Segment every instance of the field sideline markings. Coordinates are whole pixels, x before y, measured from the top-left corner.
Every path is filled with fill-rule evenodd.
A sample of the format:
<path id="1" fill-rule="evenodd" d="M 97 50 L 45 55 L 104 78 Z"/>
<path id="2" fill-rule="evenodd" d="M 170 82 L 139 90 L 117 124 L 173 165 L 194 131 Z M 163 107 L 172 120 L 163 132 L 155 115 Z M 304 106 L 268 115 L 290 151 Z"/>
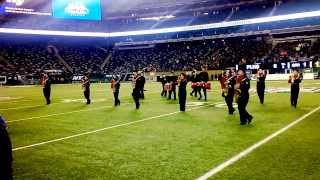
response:
<path id="1" fill-rule="evenodd" d="M 14 110 L 25 109 L 30 108 L 43 107 L 48 105 L 43 104 L 41 105 L 28 106 L 18 107 L 8 108 L 0 109 L 0 111 L 5 111 Z M 68 104 L 63 101 L 62 101 L 60 102 L 51 103 L 51 105 L 64 104 Z M 101 102 L 105 102 L 109 100 L 112 100 L 112 98 L 109 99 L 108 97 L 105 101 L 101 101 Z M 144 94 L 147 95 L 151 95 L 156 93 L 147 93 L 149 94 Z M 131 96 L 125 96 L 121 98 L 127 98 Z M 94 100 L 93 98 L 92 100 Z"/>
<path id="2" fill-rule="evenodd" d="M 151 117 L 142 119 L 140 120 L 130 122 L 116 125 L 103 128 L 92 131 L 90 131 L 65 137 L 51 140 L 38 143 L 20 147 L 14 148 L 13 151 L 16 151 L 25 149 L 39 146 L 52 143 L 66 140 L 74 138 L 81 136 L 88 135 L 116 128 L 121 127 L 128 126 L 133 124 L 137 124 L 143 122 L 152 120 L 173 115 L 180 113 L 181 113 L 180 111 L 176 111 L 176 112 L 169 113 Z M 214 105 L 215 104 L 208 104 L 206 105 L 200 106 L 195 108 L 191 108 L 186 111 L 190 111 Z"/>
<path id="3" fill-rule="evenodd" d="M 231 165 L 238 161 L 244 157 L 248 155 L 261 146 L 267 143 L 276 137 L 280 135 L 291 128 L 299 123 L 311 115 L 320 110 L 320 106 L 318 106 L 318 107 L 309 112 L 301 117 L 292 122 L 286 126 L 277 131 L 263 139 L 251 146 L 244 150 L 238 154 L 227 160 L 217 166 L 216 166 L 203 175 L 196 179 L 199 180 L 206 180 Z"/>

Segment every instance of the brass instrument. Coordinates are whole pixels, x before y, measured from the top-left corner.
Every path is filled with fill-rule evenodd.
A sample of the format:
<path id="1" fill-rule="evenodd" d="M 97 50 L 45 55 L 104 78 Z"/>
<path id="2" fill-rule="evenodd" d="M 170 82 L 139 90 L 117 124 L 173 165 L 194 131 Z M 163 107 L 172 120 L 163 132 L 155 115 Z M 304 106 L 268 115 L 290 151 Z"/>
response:
<path id="1" fill-rule="evenodd" d="M 239 76 L 237 76 L 236 81 L 236 83 L 234 89 L 235 90 L 234 97 L 236 102 L 238 102 L 241 94 L 241 89 L 240 88 L 241 82 L 243 79 Z"/>

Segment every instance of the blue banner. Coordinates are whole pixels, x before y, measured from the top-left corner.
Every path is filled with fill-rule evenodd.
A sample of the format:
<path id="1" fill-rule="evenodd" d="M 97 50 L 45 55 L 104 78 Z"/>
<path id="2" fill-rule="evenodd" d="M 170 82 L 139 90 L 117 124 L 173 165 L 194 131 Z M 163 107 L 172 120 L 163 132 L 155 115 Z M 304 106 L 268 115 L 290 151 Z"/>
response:
<path id="1" fill-rule="evenodd" d="M 70 19 L 92 20 L 101 20 L 101 5 L 100 0 L 53 0 L 52 4 L 53 16 L 57 18 Z"/>

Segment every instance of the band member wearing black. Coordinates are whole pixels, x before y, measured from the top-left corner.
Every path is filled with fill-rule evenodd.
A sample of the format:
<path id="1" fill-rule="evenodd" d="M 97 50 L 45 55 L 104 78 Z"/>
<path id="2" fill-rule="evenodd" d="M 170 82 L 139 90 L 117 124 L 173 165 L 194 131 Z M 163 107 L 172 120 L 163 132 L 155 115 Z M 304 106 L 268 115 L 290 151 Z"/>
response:
<path id="1" fill-rule="evenodd" d="M 114 105 L 116 106 L 120 106 L 119 94 L 120 88 L 120 78 L 116 77 L 114 77 L 111 83 L 111 87 L 113 92 L 114 98 Z"/>
<path id="2" fill-rule="evenodd" d="M 221 87 L 223 91 L 222 97 L 223 96 L 225 99 L 225 101 L 228 107 L 228 111 L 231 116 L 233 114 L 235 110 L 233 106 L 234 91 L 234 87 L 236 83 L 236 78 L 235 73 L 233 70 L 229 70 L 225 72 L 220 79 Z"/>
<path id="3" fill-rule="evenodd" d="M 141 74 L 139 72 L 133 79 L 133 91 L 132 95 L 135 102 L 136 108 L 137 109 L 141 108 L 140 107 L 140 103 L 139 100 L 141 97 L 141 92 L 143 88 L 144 84 L 143 78 L 141 78 Z"/>
<path id="4" fill-rule="evenodd" d="M 176 77 L 172 71 L 172 76 L 169 77 L 169 81 L 171 85 L 171 89 L 169 91 L 169 95 L 168 99 L 171 100 L 172 98 L 172 93 L 173 95 L 173 99 L 176 100 L 176 93 L 177 79 L 178 79 L 177 76 Z"/>
<path id="5" fill-rule="evenodd" d="M 146 81 L 146 80 L 142 72 L 138 72 L 139 75 L 140 73 L 140 77 L 142 82 L 142 88 L 140 94 L 141 94 L 140 98 L 143 99 L 145 99 L 144 90 L 145 92 L 144 88 Z"/>
<path id="6" fill-rule="evenodd" d="M 264 104 L 265 89 L 265 85 L 266 75 L 265 71 L 261 69 L 259 69 L 256 76 L 257 82 L 257 87 L 256 85 L 257 91 L 257 95 L 258 93 L 259 99 L 261 104 Z"/>
<path id="7" fill-rule="evenodd" d="M 302 80 L 302 79 L 298 71 L 296 70 L 294 70 L 293 73 L 294 74 L 290 76 L 288 82 L 289 83 L 291 84 L 291 103 L 292 107 L 296 108 L 297 106 L 298 99 L 299 95 L 300 88 L 300 84 Z"/>
<path id="8" fill-rule="evenodd" d="M 186 108 L 186 102 L 187 94 L 186 87 L 188 82 L 187 79 L 186 74 L 182 73 L 181 73 L 178 80 L 179 87 L 178 94 L 179 98 L 180 110 L 181 112 L 185 112 Z"/>
<path id="9" fill-rule="evenodd" d="M 200 95 L 199 100 L 203 99 L 202 98 L 201 91 L 202 88 L 204 95 L 205 101 L 207 101 L 207 90 L 203 85 L 209 81 L 209 75 L 207 71 L 207 66 L 203 66 L 202 68 L 202 72 L 200 73 L 199 73 L 198 77 L 199 75 L 199 79 L 202 85 L 200 88 Z"/>
<path id="10" fill-rule="evenodd" d="M 87 104 L 91 104 L 90 93 L 90 84 L 89 73 L 86 73 L 82 78 L 81 80 L 82 84 L 83 92 L 84 90 L 84 96 L 87 102 L 85 103 Z"/>
<path id="11" fill-rule="evenodd" d="M 0 115 L 0 179 L 3 180 L 11 180 L 13 179 L 12 172 L 12 163 L 13 159 L 12 154 L 12 146 L 10 138 L 8 133 L 6 129 L 7 127 L 6 123 L 5 122 Z"/>
<path id="12" fill-rule="evenodd" d="M 43 75 L 42 73 L 42 78 L 41 83 L 43 87 L 43 94 L 46 100 L 46 104 L 49 105 L 51 102 L 50 98 L 51 94 L 51 81 L 48 75 L 49 74 L 44 73 Z"/>
<path id="13" fill-rule="evenodd" d="M 246 72 L 246 68 L 247 62 L 245 58 L 242 58 L 240 62 L 239 61 L 238 69 L 244 71 L 242 72 Z"/>
<path id="14" fill-rule="evenodd" d="M 167 91 L 165 87 L 165 85 L 168 81 L 166 76 L 164 75 L 162 75 L 161 80 L 162 85 L 162 89 L 161 96 L 163 97 L 167 97 Z"/>
<path id="15" fill-rule="evenodd" d="M 238 107 L 240 118 L 240 125 L 250 124 L 253 118 L 247 111 L 246 109 L 249 99 L 250 80 L 249 79 L 244 72 L 245 71 L 240 70 L 239 69 L 238 74 L 236 81 L 235 90 Z"/>
<path id="16" fill-rule="evenodd" d="M 193 70 L 191 76 L 190 75 L 190 80 L 192 83 L 192 91 L 190 94 L 192 97 L 194 93 L 194 97 L 197 97 L 198 91 L 198 87 L 196 85 L 197 81 L 197 77 L 196 70 Z"/>

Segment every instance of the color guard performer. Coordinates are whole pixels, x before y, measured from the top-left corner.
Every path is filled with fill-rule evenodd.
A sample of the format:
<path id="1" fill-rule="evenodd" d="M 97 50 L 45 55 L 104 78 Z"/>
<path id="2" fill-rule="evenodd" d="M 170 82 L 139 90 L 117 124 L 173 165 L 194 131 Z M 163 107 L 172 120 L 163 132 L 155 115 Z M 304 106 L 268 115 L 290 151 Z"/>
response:
<path id="1" fill-rule="evenodd" d="M 243 70 L 239 70 L 238 72 L 238 76 L 237 76 L 235 88 L 236 98 L 238 104 L 238 108 L 240 117 L 240 125 L 250 124 L 253 118 L 247 111 L 246 109 L 249 99 L 250 80 L 247 77 Z"/>
<path id="2" fill-rule="evenodd" d="M 41 80 L 41 84 L 43 87 L 43 94 L 46 100 L 46 104 L 49 105 L 51 102 L 50 98 L 51 94 L 51 81 L 48 75 L 49 74 L 43 73 L 42 76 Z"/>
<path id="3" fill-rule="evenodd" d="M 299 94 L 300 88 L 300 84 L 302 80 L 301 76 L 297 70 L 294 70 L 293 73 L 293 75 L 289 76 L 288 84 L 289 82 L 291 85 L 291 104 L 295 109 L 297 106 L 297 105 Z"/>
<path id="4" fill-rule="evenodd" d="M 187 78 L 185 73 L 181 73 L 178 80 L 179 89 L 178 92 L 179 99 L 180 109 L 181 112 L 185 112 L 186 108 L 186 103 L 187 93 L 186 89 L 187 83 L 188 83 Z"/>
<path id="5" fill-rule="evenodd" d="M 256 77 L 257 81 L 257 83 L 256 87 L 258 96 L 261 104 L 264 104 L 265 88 L 265 86 L 266 74 L 264 70 L 260 68 L 257 73 Z"/>
<path id="6" fill-rule="evenodd" d="M 234 91 L 234 87 L 236 83 L 236 78 L 235 73 L 233 70 L 229 70 L 225 72 L 219 80 L 220 80 L 221 87 L 223 92 L 222 95 L 225 99 L 225 101 L 228 107 L 229 114 L 231 115 L 233 114 L 235 110 L 233 106 Z"/>
<path id="7" fill-rule="evenodd" d="M 90 93 L 90 84 L 89 73 L 88 73 L 84 74 L 84 75 L 81 80 L 82 84 L 82 87 L 84 92 L 84 96 L 87 102 L 85 103 L 87 104 L 91 104 Z"/>

